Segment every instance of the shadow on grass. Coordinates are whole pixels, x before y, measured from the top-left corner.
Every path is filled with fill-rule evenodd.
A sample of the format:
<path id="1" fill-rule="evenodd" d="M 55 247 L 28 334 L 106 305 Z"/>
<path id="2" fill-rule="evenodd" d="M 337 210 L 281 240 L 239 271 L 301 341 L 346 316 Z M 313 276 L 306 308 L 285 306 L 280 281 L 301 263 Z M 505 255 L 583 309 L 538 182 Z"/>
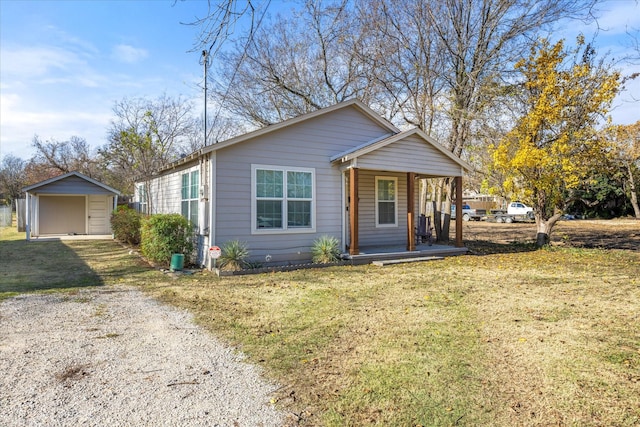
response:
<path id="1" fill-rule="evenodd" d="M 474 255 L 487 255 L 496 254 L 513 253 L 532 252 L 538 250 L 538 249 L 535 243 L 512 242 L 508 243 L 498 243 L 490 241 L 480 240 L 469 240 L 464 242 L 466 247 L 469 249 L 469 254 Z"/>
<path id="2" fill-rule="evenodd" d="M 27 242 L 23 240 L 0 240 L 0 293 L 15 293 L 66 288 L 96 286 L 102 286 L 104 282 L 100 275 L 90 267 L 84 259 L 74 250 L 60 241 L 34 242 Z"/>

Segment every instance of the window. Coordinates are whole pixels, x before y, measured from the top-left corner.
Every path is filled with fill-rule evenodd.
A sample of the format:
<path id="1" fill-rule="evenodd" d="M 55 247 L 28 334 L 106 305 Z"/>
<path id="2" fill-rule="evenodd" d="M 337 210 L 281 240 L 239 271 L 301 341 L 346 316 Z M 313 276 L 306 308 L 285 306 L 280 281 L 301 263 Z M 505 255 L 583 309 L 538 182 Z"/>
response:
<path id="1" fill-rule="evenodd" d="M 314 169 L 287 168 L 268 166 L 260 166 L 254 165 L 252 172 L 252 198 L 254 202 L 252 212 L 253 231 L 265 232 L 272 231 L 314 231 Z"/>
<path id="2" fill-rule="evenodd" d="M 198 215 L 199 193 L 199 172 L 198 170 L 182 174 L 181 205 L 181 214 L 191 222 L 194 226 L 198 227 Z"/>
<path id="3" fill-rule="evenodd" d="M 397 226 L 397 178 L 391 177 L 375 177 L 376 189 L 376 227 L 390 227 Z"/>
<path id="4" fill-rule="evenodd" d="M 144 214 L 148 214 L 148 194 L 145 187 L 145 184 L 142 184 L 138 186 L 138 193 L 139 201 L 138 208 L 139 212 Z"/>

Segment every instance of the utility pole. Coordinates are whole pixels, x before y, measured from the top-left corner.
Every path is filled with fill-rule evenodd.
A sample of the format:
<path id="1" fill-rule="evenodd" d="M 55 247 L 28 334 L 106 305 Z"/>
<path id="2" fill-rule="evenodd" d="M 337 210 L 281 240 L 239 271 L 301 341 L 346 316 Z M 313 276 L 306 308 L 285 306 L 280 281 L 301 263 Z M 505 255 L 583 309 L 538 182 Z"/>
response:
<path id="1" fill-rule="evenodd" d="M 201 63 L 204 67 L 204 146 L 207 146 L 208 137 L 207 114 L 207 97 L 208 83 L 207 79 L 208 67 L 210 63 L 210 58 L 209 53 L 205 50 L 202 51 Z"/>

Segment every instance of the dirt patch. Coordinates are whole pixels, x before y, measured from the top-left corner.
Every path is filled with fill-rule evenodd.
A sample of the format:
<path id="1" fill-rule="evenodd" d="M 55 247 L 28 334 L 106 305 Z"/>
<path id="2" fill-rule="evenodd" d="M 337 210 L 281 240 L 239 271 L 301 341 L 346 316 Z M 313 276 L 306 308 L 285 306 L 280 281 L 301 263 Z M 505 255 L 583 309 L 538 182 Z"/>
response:
<path id="1" fill-rule="evenodd" d="M 585 220 L 559 221 L 552 232 L 551 241 L 554 246 L 561 246 L 610 249 L 622 249 L 636 251 L 640 251 L 640 221 L 632 219 L 619 219 L 615 220 Z M 534 223 L 515 223 L 507 224 L 503 223 L 481 222 L 470 221 L 463 224 L 463 235 L 465 242 L 489 242 L 500 245 L 534 244 L 536 236 L 536 227 Z"/>

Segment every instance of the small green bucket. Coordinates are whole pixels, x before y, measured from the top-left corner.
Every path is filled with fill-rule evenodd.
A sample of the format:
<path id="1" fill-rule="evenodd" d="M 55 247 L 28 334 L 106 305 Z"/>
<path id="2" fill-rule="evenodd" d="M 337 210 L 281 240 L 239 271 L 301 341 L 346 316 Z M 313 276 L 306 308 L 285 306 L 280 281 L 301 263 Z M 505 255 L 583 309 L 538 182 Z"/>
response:
<path id="1" fill-rule="evenodd" d="M 183 269 L 184 265 L 184 255 L 182 254 L 173 254 L 171 258 L 170 269 L 170 271 L 179 271 Z"/>

